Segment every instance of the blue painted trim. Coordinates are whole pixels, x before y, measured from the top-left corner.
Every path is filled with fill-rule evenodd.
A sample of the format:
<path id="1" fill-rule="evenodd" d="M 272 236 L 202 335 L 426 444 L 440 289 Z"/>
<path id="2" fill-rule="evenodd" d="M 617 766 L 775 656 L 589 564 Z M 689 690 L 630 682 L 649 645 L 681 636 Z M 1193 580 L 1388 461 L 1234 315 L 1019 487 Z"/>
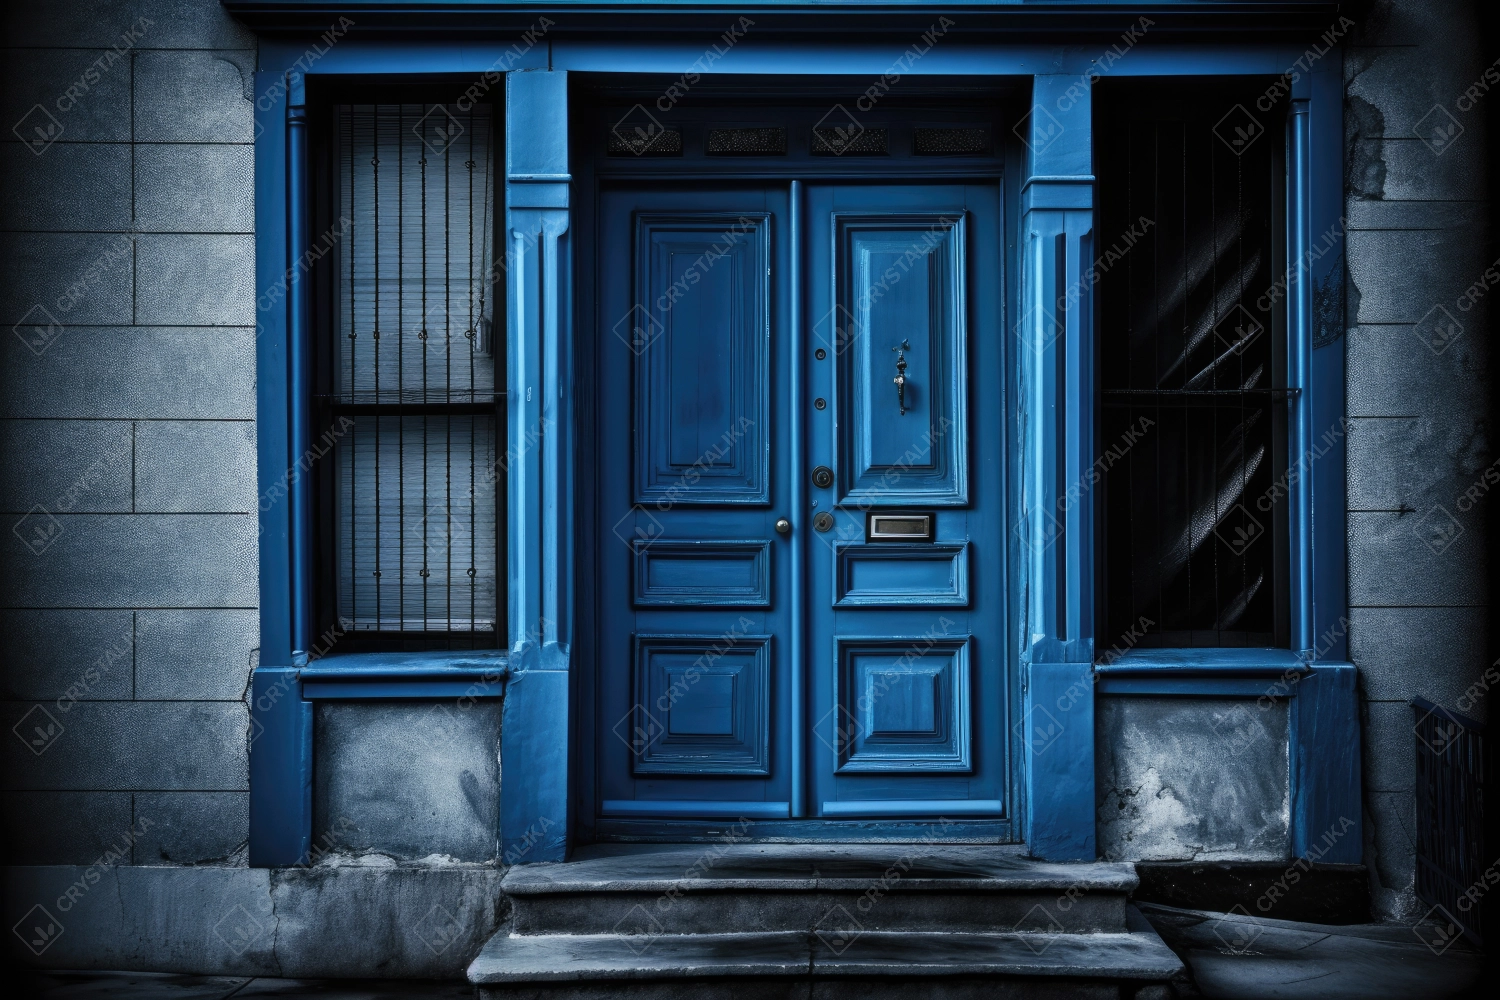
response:
<path id="1" fill-rule="evenodd" d="M 821 806 L 821 812 L 824 817 L 902 817 L 925 816 L 941 817 L 952 816 L 997 816 L 1003 814 L 1001 800 L 933 800 L 868 800 L 845 802 L 824 801 Z"/>
<path id="2" fill-rule="evenodd" d="M 291 560 L 289 589 L 291 623 L 292 665 L 305 666 L 313 632 L 312 580 L 313 568 L 311 453 L 312 364 L 310 290 L 306 272 L 300 265 L 288 268 L 287 313 L 287 340 L 288 470 L 288 495 Z M 306 260 L 311 216 L 309 209 L 308 127 L 305 91 L 300 78 L 288 80 L 286 167 L 287 187 L 286 259 L 295 266 Z"/>
<path id="3" fill-rule="evenodd" d="M 300 38 L 274 37 L 262 39 L 258 64 L 277 77 L 294 70 L 313 76 L 358 75 L 442 75 L 483 79 L 509 71 L 548 70 L 584 72 L 680 74 L 705 54 L 702 42 L 635 36 L 629 40 L 587 41 L 552 36 L 520 53 L 513 38 L 397 41 L 377 40 L 356 26 L 334 45 L 318 44 L 322 52 L 309 64 L 309 46 L 326 24 Z M 752 34 L 713 63 L 710 72 L 758 75 L 880 75 L 891 68 L 891 44 L 845 40 L 847 32 L 835 32 L 836 41 L 789 41 Z M 1306 53 L 1304 43 L 1164 44 L 1153 39 L 1154 32 L 1109 70 L 1111 77 L 1229 75 L 1279 75 Z M 1096 69 L 1098 51 L 1085 45 L 1040 43 L 938 45 L 902 71 L 903 77 L 953 76 L 1029 77 L 1043 65 L 1055 76 L 1077 78 Z"/>
<path id="4" fill-rule="evenodd" d="M 1095 665 L 1095 672 L 1102 676 L 1119 676 L 1140 674 L 1233 673 L 1240 676 L 1283 673 L 1289 670 L 1304 671 L 1310 669 L 1300 654 L 1289 650 L 1265 648 L 1218 649 L 1132 649 L 1121 654 L 1108 663 Z"/>
<path id="5" fill-rule="evenodd" d="M 306 862 L 310 848 L 312 819 L 312 706 L 300 697 L 297 669 L 290 667 L 259 667 L 252 674 L 251 687 L 249 763 L 249 865 L 253 867 L 283 867 Z"/>
<path id="6" fill-rule="evenodd" d="M 303 679 L 301 697 L 309 701 L 328 700 L 407 699 L 413 700 L 502 698 L 505 686 L 499 682 L 486 681 L 480 675 L 470 679 L 417 679 L 407 678 L 384 680 L 371 679 L 339 680 Z"/>
<path id="7" fill-rule="evenodd" d="M 306 620 L 294 621 L 294 608 L 306 595 L 294 595 L 294 505 L 289 495 L 300 475 L 295 463 L 293 410 L 289 389 L 292 374 L 289 348 L 294 316 L 303 335 L 305 292 L 291 263 L 296 237 L 292 223 L 305 209 L 304 196 L 292 197 L 289 165 L 304 158 L 305 136 L 300 98 L 280 71 L 255 74 L 256 314 L 257 469 L 259 529 L 260 636 L 259 663 L 251 677 L 249 764 L 249 863 L 257 867 L 294 865 L 305 860 L 311 843 L 312 707 L 301 699 L 293 655 L 295 628 L 300 628 L 305 650 Z"/>
<path id="8" fill-rule="evenodd" d="M 804 368 L 806 346 L 803 319 L 803 282 L 797 278 L 786 283 L 789 290 L 790 407 L 791 420 L 789 453 L 791 518 L 794 532 L 804 531 L 810 522 L 805 475 L 806 391 Z M 808 636 L 806 597 L 807 587 L 805 546 L 799 543 L 791 545 L 790 572 L 790 719 L 799 720 L 806 716 L 806 659 Z M 804 725 L 793 725 L 790 734 L 790 818 L 803 818 L 808 815 L 806 734 Z M 789 194 L 789 274 L 799 277 L 803 272 L 802 258 L 803 224 L 802 205 L 803 193 L 801 180 L 791 180 Z"/>
<path id="9" fill-rule="evenodd" d="M 431 698 L 497 698 L 503 696 L 509 671 L 505 654 L 498 651 L 459 652 L 434 652 L 356 654 L 332 657 L 316 661 L 300 671 L 301 694 L 304 699 Z"/>
<path id="10" fill-rule="evenodd" d="M 1098 677 L 1095 687 L 1095 696 L 1114 695 L 1128 696 L 1241 697 L 1255 698 L 1265 693 L 1268 687 L 1268 681 L 1262 677 L 1167 674 L 1142 674 L 1138 675 L 1106 675 Z"/>
<path id="11" fill-rule="evenodd" d="M 572 827 L 570 741 L 573 688 L 571 657 L 573 526 L 570 485 L 573 481 L 572 290 L 567 237 L 571 224 L 566 73 L 533 70 L 506 73 L 505 155 L 506 159 L 504 244 L 507 311 L 507 466 L 510 677 L 502 710 L 501 856 L 509 861 L 563 861 Z"/>
<path id="12" fill-rule="evenodd" d="M 1093 181 L 1091 93 L 1071 76 L 1036 76 L 1033 82 L 1032 109 L 1023 123 L 1026 152 L 1021 224 L 1022 296 L 1018 329 L 1024 437 L 1018 488 L 1023 589 L 1022 631 L 1029 639 L 1023 651 L 1023 713 L 1016 725 L 1026 763 L 1026 840 L 1035 856 L 1050 860 L 1094 860 L 1096 848 L 1094 827 L 1093 622 L 1084 594 L 1093 587 L 1093 492 L 1071 498 L 1070 487 L 1093 462 L 1094 393 L 1092 384 L 1093 316 L 1086 302 L 1068 294 L 1092 262 Z"/>
<path id="13" fill-rule="evenodd" d="M 671 800 L 602 800 L 601 815 L 607 817 L 676 817 L 680 818 L 723 817 L 742 817 L 754 819 L 786 819 L 790 817 L 790 802 L 760 801 Z"/>

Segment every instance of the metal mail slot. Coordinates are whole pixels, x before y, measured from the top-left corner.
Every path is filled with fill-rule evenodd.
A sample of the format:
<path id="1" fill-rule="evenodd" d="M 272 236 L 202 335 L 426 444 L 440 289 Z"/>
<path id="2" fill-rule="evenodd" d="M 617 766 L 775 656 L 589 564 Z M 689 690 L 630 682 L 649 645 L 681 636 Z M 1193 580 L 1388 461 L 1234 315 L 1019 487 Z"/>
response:
<path id="1" fill-rule="evenodd" d="M 934 514 L 928 513 L 894 512 L 879 513 L 869 512 L 867 516 L 866 542 L 888 541 L 893 542 L 934 541 Z"/>

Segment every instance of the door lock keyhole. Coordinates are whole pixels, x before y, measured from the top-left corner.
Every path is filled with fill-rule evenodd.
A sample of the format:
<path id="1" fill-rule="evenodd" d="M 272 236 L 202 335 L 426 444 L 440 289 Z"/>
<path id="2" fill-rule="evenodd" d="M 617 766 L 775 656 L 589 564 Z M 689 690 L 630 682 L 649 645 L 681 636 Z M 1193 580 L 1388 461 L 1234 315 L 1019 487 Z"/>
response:
<path id="1" fill-rule="evenodd" d="M 834 476 L 832 470 L 826 466 L 817 466 L 812 473 L 812 481 L 814 486 L 821 489 L 829 488 L 833 484 Z"/>

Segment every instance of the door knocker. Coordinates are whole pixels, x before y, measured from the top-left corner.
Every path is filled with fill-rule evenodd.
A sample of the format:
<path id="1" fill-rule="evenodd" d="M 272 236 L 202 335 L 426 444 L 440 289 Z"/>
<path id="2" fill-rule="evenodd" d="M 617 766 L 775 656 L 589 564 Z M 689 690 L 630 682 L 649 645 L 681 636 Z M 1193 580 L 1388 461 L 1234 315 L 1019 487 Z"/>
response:
<path id="1" fill-rule="evenodd" d="M 906 412 L 905 395 L 906 378 L 905 373 L 908 363 L 904 355 L 904 350 L 911 349 L 908 341 L 904 338 L 901 344 L 892 348 L 898 355 L 896 362 L 897 373 L 894 379 L 898 394 L 898 402 L 901 416 Z"/>

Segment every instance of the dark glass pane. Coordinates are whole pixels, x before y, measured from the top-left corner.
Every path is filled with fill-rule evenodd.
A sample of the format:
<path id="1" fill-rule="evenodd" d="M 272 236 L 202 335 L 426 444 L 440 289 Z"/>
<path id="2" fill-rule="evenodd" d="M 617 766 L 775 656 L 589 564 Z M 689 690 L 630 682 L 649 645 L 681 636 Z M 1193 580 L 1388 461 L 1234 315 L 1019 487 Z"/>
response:
<path id="1" fill-rule="evenodd" d="M 1277 275 L 1280 149 L 1285 109 L 1275 104 L 1248 133 L 1225 128 L 1225 116 L 1237 107 L 1256 107 L 1263 83 L 1120 81 L 1099 89 L 1097 142 L 1100 209 L 1099 307 L 1103 558 L 1101 654 L 1134 632 L 1131 644 L 1150 646 L 1266 646 L 1286 644 L 1285 514 L 1273 488 L 1284 466 L 1285 421 L 1283 296 L 1272 293 Z"/>

